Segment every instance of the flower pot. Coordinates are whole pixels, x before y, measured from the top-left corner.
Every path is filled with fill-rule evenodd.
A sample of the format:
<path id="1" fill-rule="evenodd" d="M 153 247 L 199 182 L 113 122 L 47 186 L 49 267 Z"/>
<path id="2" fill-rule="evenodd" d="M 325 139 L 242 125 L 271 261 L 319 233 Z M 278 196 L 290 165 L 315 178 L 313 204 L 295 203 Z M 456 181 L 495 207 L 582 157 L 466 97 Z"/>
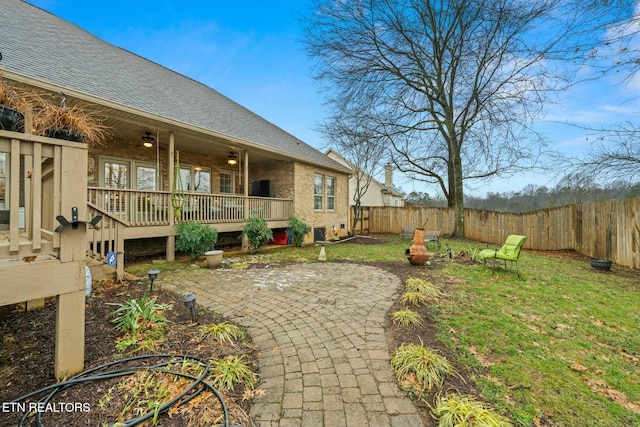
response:
<path id="1" fill-rule="evenodd" d="M 213 251 L 209 251 L 204 254 L 206 258 L 207 262 L 207 267 L 210 268 L 217 268 L 221 265 L 223 257 L 223 250 L 211 250 Z"/>
<path id="2" fill-rule="evenodd" d="M 75 142 L 82 142 L 85 136 L 80 133 L 67 129 L 51 128 L 53 129 L 45 129 L 45 136 L 51 138 L 65 140 Z"/>
<path id="3" fill-rule="evenodd" d="M 591 267 L 597 270 L 605 271 L 609 271 L 611 267 L 613 261 L 609 260 L 595 258 L 591 258 L 590 263 Z"/>
<path id="4" fill-rule="evenodd" d="M 24 132 L 24 115 L 19 111 L 15 109 L 2 104 L 0 104 L 0 130 L 4 130 L 18 132 Z"/>

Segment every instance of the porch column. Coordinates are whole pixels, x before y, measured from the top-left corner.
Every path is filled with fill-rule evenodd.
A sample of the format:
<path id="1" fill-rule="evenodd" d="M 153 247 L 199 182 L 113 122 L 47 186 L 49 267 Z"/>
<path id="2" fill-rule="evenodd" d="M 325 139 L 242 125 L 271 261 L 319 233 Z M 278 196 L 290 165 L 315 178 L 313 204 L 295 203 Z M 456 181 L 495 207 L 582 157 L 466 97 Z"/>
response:
<path id="1" fill-rule="evenodd" d="M 169 188 L 171 192 L 174 185 L 175 175 L 174 177 L 175 161 L 175 137 L 174 132 L 169 132 L 169 159 L 168 172 Z M 166 239 L 166 261 L 175 261 L 175 235 L 169 235 Z M 175 225 L 175 220 L 173 208 L 173 201 L 169 199 L 169 226 L 174 227 Z"/>
<path id="2" fill-rule="evenodd" d="M 249 157 L 248 152 L 246 149 L 244 152 L 244 172 L 243 176 L 244 182 L 244 195 L 246 198 L 249 194 L 249 178 L 248 174 L 249 166 Z"/>
<path id="3" fill-rule="evenodd" d="M 249 192 L 249 179 L 248 175 L 249 165 L 249 158 L 247 149 L 244 152 L 243 161 L 244 169 L 243 173 L 244 187 L 244 201 L 243 214 L 244 218 L 248 218 L 249 214 L 249 198 L 248 200 Z M 248 240 L 243 233 L 242 243 L 242 247 L 244 252 L 249 252 L 249 245 Z"/>

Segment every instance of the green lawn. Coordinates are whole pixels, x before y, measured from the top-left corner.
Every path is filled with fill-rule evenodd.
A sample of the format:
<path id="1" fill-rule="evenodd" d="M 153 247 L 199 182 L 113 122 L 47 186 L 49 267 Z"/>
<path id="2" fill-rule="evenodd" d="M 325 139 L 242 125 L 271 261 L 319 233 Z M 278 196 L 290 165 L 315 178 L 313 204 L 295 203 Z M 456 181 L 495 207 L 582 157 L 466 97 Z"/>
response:
<path id="1" fill-rule="evenodd" d="M 545 256 L 529 252 L 524 249 L 519 262 L 520 278 L 512 271 L 497 269 L 495 273 L 480 264 L 465 265 L 453 262 L 432 273 L 433 281 L 455 278 L 458 284 L 446 287 L 446 294 L 432 309 L 439 326 L 439 339 L 459 354 L 459 362 L 480 374 L 472 379 L 484 393 L 481 397 L 511 417 L 517 426 L 640 426 L 640 272 L 613 266 L 614 272 L 599 272 L 591 269 L 586 260 Z M 358 245 L 346 243 L 325 246 L 327 261 L 395 261 L 408 264 L 403 255 L 411 240 L 392 237 L 383 245 Z M 301 248 L 289 247 L 249 256 L 225 257 L 226 266 L 240 267 L 243 261 L 274 263 L 281 261 L 316 262 L 320 250 L 317 245 Z M 441 253 L 448 242 L 454 254 L 463 250 L 471 254 L 484 245 L 453 240 L 443 242 Z"/>
<path id="2" fill-rule="evenodd" d="M 494 277 L 479 265 L 467 266 L 453 264 L 439 274 L 457 277 L 465 281 L 436 307 L 440 324 L 441 339 L 458 349 L 467 364 L 477 364 L 486 368 L 486 374 L 476 378 L 489 401 L 509 413 L 519 425 L 535 425 L 538 419 L 549 425 L 574 426 L 609 426 L 640 425 L 640 274 L 620 267 L 621 274 L 594 271 L 585 260 L 555 258 L 525 252 L 521 256 L 520 269 L 522 277 L 499 270 Z"/>

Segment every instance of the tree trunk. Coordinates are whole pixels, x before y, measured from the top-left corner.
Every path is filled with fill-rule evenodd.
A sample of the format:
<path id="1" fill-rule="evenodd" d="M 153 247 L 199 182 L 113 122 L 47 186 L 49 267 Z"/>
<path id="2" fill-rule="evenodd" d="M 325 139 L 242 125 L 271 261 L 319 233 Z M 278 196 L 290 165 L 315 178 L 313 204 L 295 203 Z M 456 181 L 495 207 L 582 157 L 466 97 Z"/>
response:
<path id="1" fill-rule="evenodd" d="M 450 178 L 453 188 L 450 189 L 451 192 L 450 205 L 454 210 L 455 222 L 454 229 L 452 233 L 452 237 L 465 238 L 464 215 L 464 197 L 462 171 L 462 161 L 459 152 L 456 152 L 453 158 L 451 171 L 453 179 Z"/>
<path id="2" fill-rule="evenodd" d="M 361 208 L 360 210 L 360 205 L 359 200 L 353 207 L 353 219 L 350 234 L 350 236 L 354 236 L 356 233 L 356 227 L 360 214 Z"/>

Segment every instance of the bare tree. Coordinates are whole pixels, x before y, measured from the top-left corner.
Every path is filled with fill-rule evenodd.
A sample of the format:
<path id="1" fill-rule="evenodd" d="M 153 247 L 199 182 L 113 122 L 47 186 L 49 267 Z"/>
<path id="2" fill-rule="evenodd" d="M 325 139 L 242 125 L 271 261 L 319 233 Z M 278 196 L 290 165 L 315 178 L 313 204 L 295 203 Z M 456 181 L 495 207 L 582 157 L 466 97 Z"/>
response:
<path id="1" fill-rule="evenodd" d="M 640 130 L 630 121 L 617 126 L 596 131 L 589 128 L 591 144 L 589 149 L 583 157 L 568 159 L 568 164 L 572 167 L 576 174 L 585 175 L 595 178 L 599 178 L 609 181 L 622 181 L 632 184 L 640 181 Z"/>
<path id="2" fill-rule="evenodd" d="M 350 183 L 353 187 L 353 217 L 351 227 L 352 232 L 355 230 L 361 214 L 362 199 L 367 192 L 373 179 L 381 170 L 386 149 L 377 139 L 367 133 L 365 129 L 358 123 L 350 122 L 352 116 L 339 114 L 335 116 L 326 122 L 320 129 L 333 147 L 348 163 L 353 172 Z"/>
<path id="3" fill-rule="evenodd" d="M 572 83 L 570 60 L 583 61 L 589 30 L 606 19 L 605 9 L 594 6 L 587 15 L 581 1 L 545 0 L 344 0 L 316 0 L 316 12 L 308 21 L 306 43 L 308 54 L 320 60 L 315 77 L 326 86 L 330 103 L 336 110 L 349 115 L 349 122 L 365 123 L 367 133 L 391 148 L 392 160 L 400 170 L 418 179 L 438 185 L 455 213 L 454 235 L 464 236 L 464 184 L 466 180 L 506 177 L 520 170 L 534 167 L 545 146 L 545 139 L 533 131 L 531 124 L 539 115 L 549 97 Z"/>
<path id="4" fill-rule="evenodd" d="M 637 87 L 640 68 L 640 3 L 623 0 L 588 3 L 587 11 L 595 11 L 596 15 L 605 11 L 608 19 L 600 21 L 600 37 L 596 40 L 583 37 L 581 43 L 575 48 L 584 50 L 586 56 L 582 67 L 585 79 L 606 79 L 613 85 L 633 86 Z M 581 158 L 569 158 L 567 163 L 560 165 L 564 168 L 572 168 L 574 175 L 581 175 L 604 179 L 610 182 L 623 181 L 629 184 L 637 183 L 640 179 L 640 128 L 632 121 L 626 121 L 607 126 L 595 127 L 583 124 L 569 123 L 586 132 L 590 147 Z M 626 101 L 637 102 L 637 96 Z"/>

